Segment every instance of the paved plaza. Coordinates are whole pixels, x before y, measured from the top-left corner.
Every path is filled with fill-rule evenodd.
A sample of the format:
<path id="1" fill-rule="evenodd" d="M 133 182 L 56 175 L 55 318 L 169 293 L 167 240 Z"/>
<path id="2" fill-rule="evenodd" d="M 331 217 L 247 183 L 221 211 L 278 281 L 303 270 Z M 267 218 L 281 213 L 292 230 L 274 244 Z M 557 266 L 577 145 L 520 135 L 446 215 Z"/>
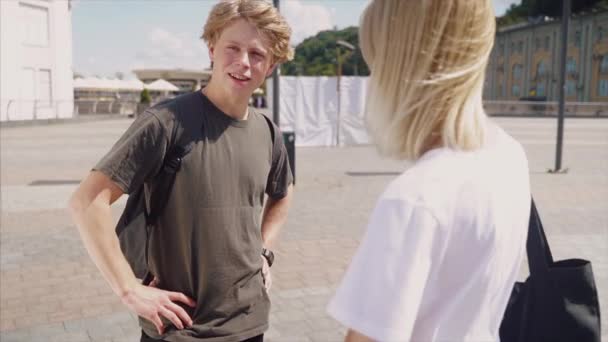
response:
<path id="1" fill-rule="evenodd" d="M 4 128 L 0 129 L 1 159 L 0 297 L 0 342 L 21 341 L 139 341 L 140 332 L 135 317 L 125 309 L 101 277 L 87 255 L 65 208 L 69 196 L 94 163 L 106 152 L 130 123 L 130 118 L 39 126 Z M 370 146 L 334 148 L 297 148 L 297 183 L 293 206 L 277 247 L 277 260 L 273 270 L 271 328 L 267 333 L 267 341 L 340 341 L 345 329 L 326 315 L 325 307 L 356 248 L 375 200 L 390 180 L 408 167 L 407 163 L 381 159 Z M 554 164 L 556 119 L 526 118 L 499 118 L 495 120 L 524 145 L 530 162 L 532 188 L 556 259 L 569 258 L 584 258 L 592 261 L 601 301 L 604 339 L 608 341 L 608 119 L 566 119 L 563 164 L 569 171 L 563 174 L 546 173 Z M 114 211 L 117 217 L 125 202 L 123 197 Z M 522 267 L 522 280 L 527 271 Z"/>

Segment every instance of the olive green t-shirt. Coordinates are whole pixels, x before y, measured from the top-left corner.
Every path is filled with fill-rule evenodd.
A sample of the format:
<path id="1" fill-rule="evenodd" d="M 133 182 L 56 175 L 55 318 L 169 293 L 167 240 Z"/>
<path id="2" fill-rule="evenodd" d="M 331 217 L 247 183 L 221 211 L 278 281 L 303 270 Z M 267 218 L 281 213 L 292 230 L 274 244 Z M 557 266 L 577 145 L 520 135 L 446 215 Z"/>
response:
<path id="1" fill-rule="evenodd" d="M 221 112 L 200 90 L 154 106 L 137 118 L 110 151 L 94 168 L 110 177 L 125 193 L 130 193 L 145 183 L 147 193 L 154 185 L 154 177 L 160 169 L 171 139 L 176 116 L 183 118 L 182 125 L 194 138 L 195 146 L 183 160 L 165 208 L 149 234 L 148 257 L 149 268 L 159 281 L 159 288 L 185 293 L 197 302 L 195 310 L 182 305 L 191 316 L 194 323 L 192 328 L 177 330 L 169 323 L 164 336 L 159 336 L 153 324 L 145 319 L 140 319 L 141 326 L 149 336 L 170 341 L 239 341 L 262 334 L 267 328 L 270 304 L 261 276 L 262 260 L 261 217 L 265 194 L 276 199 L 284 197 L 293 178 L 290 169 L 286 150 L 280 137 L 273 142 L 270 127 L 263 116 L 250 108 L 247 120 L 236 120 Z M 202 122 L 201 127 L 193 127 L 192 122 Z"/>

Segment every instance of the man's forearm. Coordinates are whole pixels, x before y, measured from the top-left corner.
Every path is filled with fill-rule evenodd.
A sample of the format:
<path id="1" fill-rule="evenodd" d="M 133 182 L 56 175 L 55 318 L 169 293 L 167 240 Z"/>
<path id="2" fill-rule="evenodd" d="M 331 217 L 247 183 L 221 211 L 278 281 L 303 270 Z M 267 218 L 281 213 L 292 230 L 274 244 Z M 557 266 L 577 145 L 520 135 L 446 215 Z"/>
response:
<path id="1" fill-rule="evenodd" d="M 271 247 L 276 239 L 280 230 L 286 221 L 289 208 L 291 201 L 293 189 L 292 184 L 288 188 L 286 196 L 281 199 L 277 200 L 270 198 L 269 197 L 265 206 L 262 221 L 262 235 L 263 243 L 265 248 L 271 248 Z"/>
<path id="2" fill-rule="evenodd" d="M 133 273 L 120 248 L 119 242 L 114 230 L 110 206 L 110 197 L 109 192 L 101 192 L 85 209 L 76 205 L 71 207 L 72 216 L 77 226 L 82 239 L 89 255 L 115 293 L 123 298 L 138 282 Z"/>

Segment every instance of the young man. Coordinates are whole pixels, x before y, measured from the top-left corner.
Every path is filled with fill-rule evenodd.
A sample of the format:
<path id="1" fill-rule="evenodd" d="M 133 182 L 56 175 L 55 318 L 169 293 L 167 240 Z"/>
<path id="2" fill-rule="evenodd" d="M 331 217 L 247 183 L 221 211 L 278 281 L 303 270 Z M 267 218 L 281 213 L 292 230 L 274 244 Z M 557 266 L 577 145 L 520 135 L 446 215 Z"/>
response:
<path id="1" fill-rule="evenodd" d="M 143 330 L 142 341 L 261 341 L 267 328 L 270 305 L 267 292 L 271 282 L 269 268 L 273 258 L 270 248 L 286 218 L 292 190 L 292 177 L 285 148 L 280 138 L 273 142 L 271 130 L 265 118 L 248 107 L 248 99 L 271 73 L 277 64 L 291 59 L 293 54 L 289 44 L 291 31 L 284 19 L 268 2 L 261 0 L 229 0 L 221 2 L 214 7 L 205 26 L 203 38 L 208 45 L 213 68 L 211 81 L 206 88 L 157 105 L 140 116 L 81 184 L 71 198 L 70 207 L 84 243 L 91 257 L 114 291 L 127 307 L 139 315 Z M 186 113 L 200 119 L 202 127 L 184 127 L 194 136 L 194 148 L 184 157 L 165 207 L 149 234 L 147 245 L 148 265 L 154 279 L 149 285 L 140 284 L 121 251 L 115 232 L 110 207 L 124 193 L 130 193 L 144 184 L 148 192 L 153 188 L 155 176 L 161 170 L 178 116 Z M 264 207 L 264 193 L 269 196 Z"/>

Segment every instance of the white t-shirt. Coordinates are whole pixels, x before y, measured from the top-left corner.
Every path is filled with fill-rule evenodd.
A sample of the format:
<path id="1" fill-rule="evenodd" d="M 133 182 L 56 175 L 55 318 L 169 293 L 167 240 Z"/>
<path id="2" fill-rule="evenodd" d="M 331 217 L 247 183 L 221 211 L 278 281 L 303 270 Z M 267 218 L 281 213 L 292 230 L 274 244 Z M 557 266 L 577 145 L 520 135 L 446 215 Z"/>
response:
<path id="1" fill-rule="evenodd" d="M 517 278 L 524 255 L 531 201 L 527 158 L 521 145 L 494 124 L 489 124 L 488 144 L 483 148 L 473 152 L 456 151 L 446 148 L 432 150 L 423 155 L 415 164 L 390 184 L 379 199 L 370 219 L 366 233 L 328 309 L 330 315 L 346 326 L 378 341 L 450 342 L 454 341 L 499 341 L 498 331 L 513 285 Z"/>

